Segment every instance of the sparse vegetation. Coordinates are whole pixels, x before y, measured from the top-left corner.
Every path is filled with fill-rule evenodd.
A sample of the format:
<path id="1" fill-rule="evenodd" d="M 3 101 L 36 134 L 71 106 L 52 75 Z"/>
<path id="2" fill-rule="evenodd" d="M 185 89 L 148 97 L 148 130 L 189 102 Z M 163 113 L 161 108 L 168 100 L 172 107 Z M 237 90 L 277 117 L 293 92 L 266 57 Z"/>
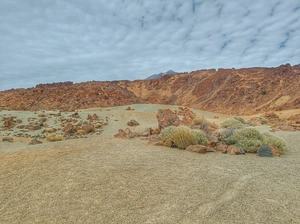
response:
<path id="1" fill-rule="evenodd" d="M 192 130 L 192 133 L 196 136 L 197 142 L 197 144 L 204 145 L 206 145 L 208 141 L 208 140 L 205 134 L 200 131 L 196 130 Z"/>
<path id="2" fill-rule="evenodd" d="M 176 128 L 175 126 L 171 126 L 164 128 L 161 132 L 160 136 L 163 142 L 166 142 L 171 136 L 174 132 Z"/>
<path id="3" fill-rule="evenodd" d="M 198 126 L 199 126 L 199 128 L 207 133 L 210 133 L 210 128 L 209 130 L 210 123 L 203 117 L 197 116 L 199 117 L 196 117 L 193 121 L 193 125 Z"/>
<path id="4" fill-rule="evenodd" d="M 184 126 L 174 127 L 175 126 L 171 126 L 166 128 L 161 132 L 161 138 L 163 141 L 165 146 L 170 147 L 176 147 L 180 149 L 185 149 L 187 146 L 192 145 L 200 144 L 203 145 L 207 144 L 207 139 L 205 135 L 205 134 L 198 130 L 193 130 L 188 127 Z"/>
<path id="5" fill-rule="evenodd" d="M 47 140 L 50 141 L 62 141 L 63 140 L 63 136 L 58 134 L 57 134 L 53 133 L 55 134 L 50 134 L 47 136 Z"/>
<path id="6" fill-rule="evenodd" d="M 170 139 L 175 146 L 180 149 L 184 149 L 188 146 L 191 145 L 196 145 L 197 143 L 197 139 L 196 135 L 192 133 L 191 129 L 185 126 L 178 126 L 172 134 L 170 138 Z"/>
<path id="7" fill-rule="evenodd" d="M 244 150 L 246 152 L 250 152 L 252 153 L 257 152 L 258 148 L 259 147 L 263 145 L 263 135 L 257 130 L 253 128 L 245 128 L 247 129 L 243 129 L 236 132 L 231 136 L 227 138 L 227 143 L 231 144 L 235 144 L 237 146 L 241 146 Z"/>
<path id="8" fill-rule="evenodd" d="M 270 146 L 271 147 L 275 147 L 279 150 L 280 154 L 283 154 L 285 151 L 286 145 L 284 141 L 280 138 L 269 134 L 270 133 L 264 133 L 263 136 L 263 141 L 264 145 Z"/>
<path id="9" fill-rule="evenodd" d="M 230 128 L 228 127 L 233 128 L 240 128 L 244 127 L 244 124 L 240 121 L 235 119 L 232 119 L 224 121 L 221 125 L 222 128 Z"/>
<path id="10" fill-rule="evenodd" d="M 263 117 L 259 117 L 261 124 L 267 124 L 268 122 L 268 120 L 267 119 Z"/>
<path id="11" fill-rule="evenodd" d="M 241 122 L 242 124 L 246 124 L 246 122 L 242 117 L 236 116 L 235 115 L 234 119 Z"/>

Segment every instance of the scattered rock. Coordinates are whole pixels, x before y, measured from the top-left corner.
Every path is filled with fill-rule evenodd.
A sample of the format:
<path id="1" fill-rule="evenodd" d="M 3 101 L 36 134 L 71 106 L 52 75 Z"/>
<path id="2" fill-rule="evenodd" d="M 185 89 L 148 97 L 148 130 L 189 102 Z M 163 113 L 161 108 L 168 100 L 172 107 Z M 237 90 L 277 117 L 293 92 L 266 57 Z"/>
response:
<path id="1" fill-rule="evenodd" d="M 153 131 L 153 129 L 152 128 L 148 128 L 144 130 L 141 134 L 142 137 L 147 137 L 151 135 L 152 135 Z"/>
<path id="2" fill-rule="evenodd" d="M 33 139 L 29 142 L 29 145 L 32 145 L 41 144 L 42 142 L 35 138 Z"/>
<path id="3" fill-rule="evenodd" d="M 90 124 L 86 124 L 82 126 L 82 130 L 83 129 L 85 133 L 90 133 L 95 132 L 95 130 L 94 125 Z"/>
<path id="4" fill-rule="evenodd" d="M 127 134 L 126 133 L 123 129 L 119 129 L 117 134 L 114 135 L 115 138 L 127 138 Z"/>
<path id="5" fill-rule="evenodd" d="M 124 110 L 132 110 L 130 106 L 129 106 Z"/>
<path id="6" fill-rule="evenodd" d="M 243 150 L 242 152 L 241 149 L 239 147 L 232 145 L 228 146 L 228 147 L 226 151 L 226 153 L 230 153 L 232 155 L 238 155 L 242 154 Z"/>
<path id="7" fill-rule="evenodd" d="M 163 146 L 164 144 L 164 142 L 162 141 L 157 137 L 153 138 L 150 138 L 148 141 L 149 146 L 150 145 L 157 146 Z"/>
<path id="8" fill-rule="evenodd" d="M 13 138 L 11 137 L 5 137 L 1 139 L 3 140 L 2 141 L 12 142 L 11 143 L 13 142 Z"/>
<path id="9" fill-rule="evenodd" d="M 139 122 L 135 121 L 137 120 L 132 119 L 126 123 L 128 124 L 126 125 L 131 126 L 135 126 L 139 125 Z"/>
<path id="10" fill-rule="evenodd" d="M 156 115 L 156 116 L 158 120 L 158 126 L 160 130 L 161 130 L 166 127 L 171 126 L 178 126 L 182 123 L 177 115 L 169 109 L 159 109 Z"/>
<path id="11" fill-rule="evenodd" d="M 184 149 L 191 152 L 202 153 L 200 154 L 205 154 L 206 152 L 207 147 L 203 145 L 190 145 Z"/>

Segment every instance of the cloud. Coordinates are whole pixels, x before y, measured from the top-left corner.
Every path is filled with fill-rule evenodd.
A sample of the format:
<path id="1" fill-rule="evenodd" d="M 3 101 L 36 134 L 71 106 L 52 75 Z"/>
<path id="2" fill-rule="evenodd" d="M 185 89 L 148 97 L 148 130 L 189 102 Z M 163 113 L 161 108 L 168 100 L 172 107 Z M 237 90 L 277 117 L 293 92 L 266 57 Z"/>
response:
<path id="1" fill-rule="evenodd" d="M 170 69 L 177 71 L 190 71 L 205 68 L 267 66 L 277 66 L 284 63 L 299 64 L 300 40 L 300 3 L 294 0 L 265 2 L 256 0 L 252 1 L 190 0 L 185 1 L 177 0 L 172 1 L 162 0 L 116 0 L 112 1 L 96 0 L 74 0 L 70 1 L 62 0 L 45 1 L 39 0 L 1 0 L 0 5 L 0 90 L 21 87 L 32 87 L 39 83 L 66 81 L 79 82 L 93 80 L 143 79 L 152 74 L 166 71 Z"/>

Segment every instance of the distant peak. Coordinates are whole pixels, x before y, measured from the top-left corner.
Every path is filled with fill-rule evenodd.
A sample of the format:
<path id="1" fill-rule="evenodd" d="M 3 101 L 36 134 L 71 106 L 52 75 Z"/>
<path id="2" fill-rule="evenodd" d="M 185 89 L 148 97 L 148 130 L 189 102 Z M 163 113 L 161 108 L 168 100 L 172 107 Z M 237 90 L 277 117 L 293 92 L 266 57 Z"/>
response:
<path id="1" fill-rule="evenodd" d="M 177 74 L 179 73 L 172 70 L 169 70 L 166 72 L 152 75 L 147 78 L 146 79 L 146 80 L 150 80 L 157 79 L 165 75 L 172 75 Z"/>

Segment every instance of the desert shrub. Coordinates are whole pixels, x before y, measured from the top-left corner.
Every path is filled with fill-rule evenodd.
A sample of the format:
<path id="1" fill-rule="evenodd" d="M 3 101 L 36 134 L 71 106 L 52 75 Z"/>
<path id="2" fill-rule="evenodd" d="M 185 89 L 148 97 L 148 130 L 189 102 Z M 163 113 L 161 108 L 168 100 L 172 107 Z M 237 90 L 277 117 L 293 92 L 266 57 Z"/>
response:
<path id="1" fill-rule="evenodd" d="M 47 140 L 50 141 L 59 141 L 63 140 L 63 136 L 58 134 L 54 134 L 56 133 L 52 134 L 51 134 L 47 136 Z"/>
<path id="2" fill-rule="evenodd" d="M 169 126 L 165 128 L 161 131 L 160 136 L 162 141 L 164 142 L 171 137 L 171 136 L 175 130 L 177 128 L 174 126 Z"/>
<path id="3" fill-rule="evenodd" d="M 195 135 L 197 140 L 197 144 L 204 145 L 206 145 L 208 141 L 208 140 L 205 134 L 200 131 L 194 130 L 192 130 L 192 134 L 193 134 Z"/>
<path id="4" fill-rule="evenodd" d="M 210 125 L 210 121 L 209 123 L 204 117 L 196 117 L 193 121 L 193 125 L 195 125 L 199 126 L 199 128 L 207 133 L 210 133 L 210 128 L 209 130 Z"/>
<path id="5" fill-rule="evenodd" d="M 235 119 L 232 119 L 224 121 L 221 125 L 222 128 L 230 128 L 228 127 L 233 128 L 239 128 L 244 127 L 244 124 L 242 122 Z"/>
<path id="6" fill-rule="evenodd" d="M 77 129 L 77 134 L 82 135 L 86 132 L 85 131 L 81 129 L 79 129 L 78 131 Z"/>
<path id="7" fill-rule="evenodd" d="M 181 149 L 185 149 L 187 146 L 192 145 L 196 145 L 198 140 L 196 135 L 192 133 L 191 129 L 185 126 L 178 126 L 172 134 L 170 138 L 170 139 L 174 144 L 177 148 Z"/>
<path id="8" fill-rule="evenodd" d="M 267 124 L 268 122 L 268 120 L 267 119 L 263 117 L 259 117 L 261 124 Z"/>
<path id="9" fill-rule="evenodd" d="M 218 139 L 219 141 L 226 142 L 226 139 L 231 136 L 238 130 L 241 128 L 236 128 L 231 127 L 224 129 L 220 129 L 215 132 L 214 134 Z"/>
<path id="10" fill-rule="evenodd" d="M 238 116 L 234 116 L 234 119 L 241 122 L 243 124 L 245 124 L 246 123 L 244 119 L 243 118 Z"/>
<path id="11" fill-rule="evenodd" d="M 245 125 L 248 126 L 255 126 L 255 123 L 253 121 L 249 120 L 245 122 Z"/>
<path id="12" fill-rule="evenodd" d="M 241 146 L 244 150 L 246 152 L 257 152 L 258 147 L 262 146 L 264 137 L 263 136 L 258 130 L 251 128 L 246 128 L 248 129 L 243 129 L 236 132 L 231 136 L 226 139 L 228 144 L 234 144 L 237 146 Z"/>
<path id="13" fill-rule="evenodd" d="M 263 136 L 263 141 L 264 145 L 271 146 L 269 147 L 274 147 L 278 148 L 279 152 L 282 154 L 284 153 L 286 146 L 286 145 L 283 139 L 280 138 L 269 134 L 270 133 L 264 133 Z"/>

